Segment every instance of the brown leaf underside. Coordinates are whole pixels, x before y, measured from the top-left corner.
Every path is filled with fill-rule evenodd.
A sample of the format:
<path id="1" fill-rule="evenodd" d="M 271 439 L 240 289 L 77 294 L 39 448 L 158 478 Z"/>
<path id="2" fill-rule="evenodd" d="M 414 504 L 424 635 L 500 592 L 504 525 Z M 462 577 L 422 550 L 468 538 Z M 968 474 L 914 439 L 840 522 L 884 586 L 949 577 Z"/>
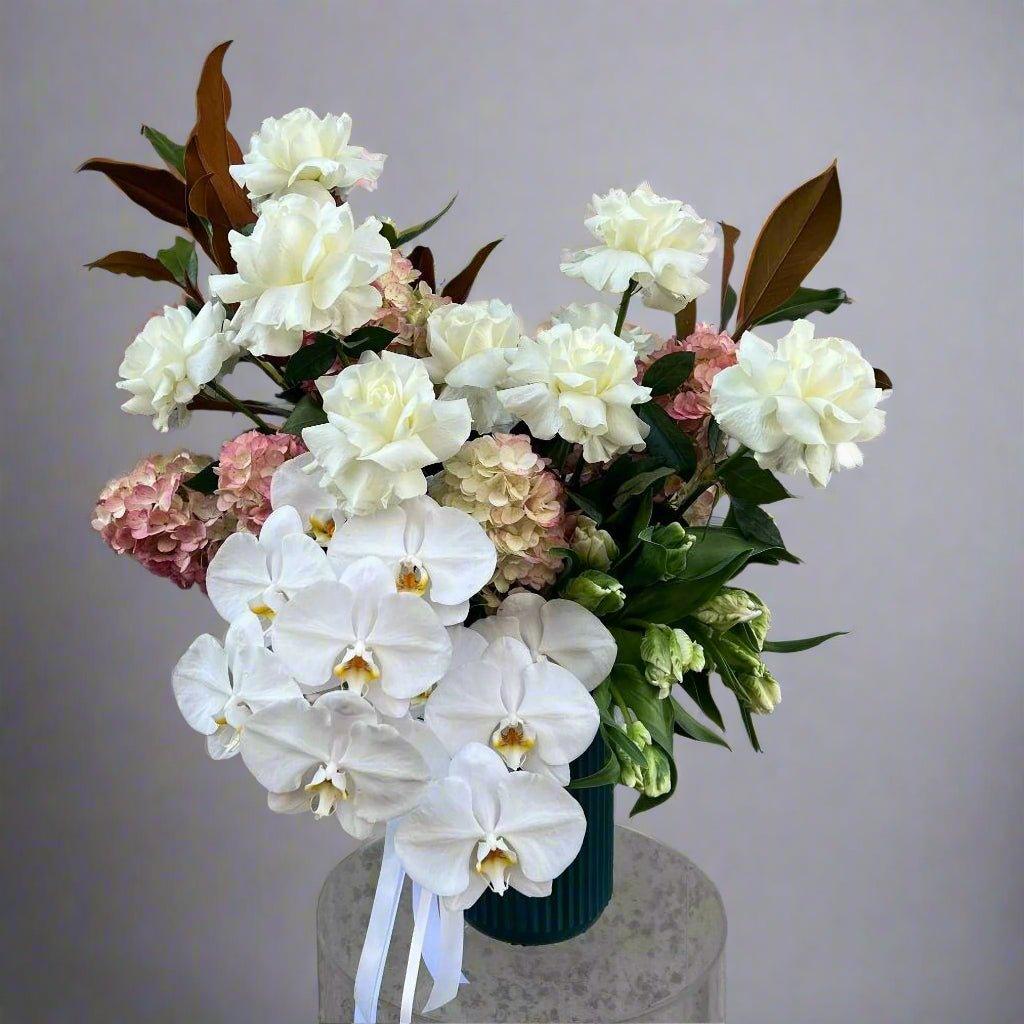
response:
<path id="1" fill-rule="evenodd" d="M 451 298 L 453 302 L 459 303 L 465 302 L 479 272 L 489 255 L 502 240 L 498 239 L 481 248 L 466 267 L 447 283 L 442 293 L 443 296 Z"/>
<path id="2" fill-rule="evenodd" d="M 77 170 L 92 170 L 103 174 L 129 198 L 159 219 L 179 227 L 187 227 L 185 208 L 185 185 L 181 180 L 164 169 L 104 158 L 93 158 L 84 162 Z"/>

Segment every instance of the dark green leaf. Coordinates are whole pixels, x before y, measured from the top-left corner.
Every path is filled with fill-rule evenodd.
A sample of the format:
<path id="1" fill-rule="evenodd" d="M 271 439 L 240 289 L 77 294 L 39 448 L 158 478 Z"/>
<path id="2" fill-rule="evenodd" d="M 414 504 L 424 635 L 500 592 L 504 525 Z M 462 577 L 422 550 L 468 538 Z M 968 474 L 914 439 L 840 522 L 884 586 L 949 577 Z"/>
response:
<path id="1" fill-rule="evenodd" d="M 456 193 L 439 213 L 425 221 L 402 230 L 397 233 L 393 247 L 396 248 L 405 244 L 425 232 L 442 218 L 450 210 L 457 197 Z"/>
<path id="2" fill-rule="evenodd" d="M 564 575 L 561 582 L 565 582 L 568 578 L 575 575 L 584 567 L 581 562 L 579 555 L 570 548 L 559 546 L 553 546 L 548 550 L 554 555 L 562 559 L 567 563 L 567 567 L 564 571 Z"/>
<path id="3" fill-rule="evenodd" d="M 736 698 L 739 704 L 742 721 L 750 743 L 755 752 L 762 752 L 754 725 L 751 713 Z"/>
<path id="4" fill-rule="evenodd" d="M 184 485 L 190 489 L 208 495 L 215 493 L 218 483 L 218 477 L 216 472 L 217 462 L 213 462 L 188 479 L 184 481 Z"/>
<path id="5" fill-rule="evenodd" d="M 339 344 L 331 335 L 320 333 L 311 344 L 301 346 L 289 359 L 284 372 L 287 383 L 293 385 L 319 378 L 328 372 L 338 358 Z"/>
<path id="6" fill-rule="evenodd" d="M 737 301 L 737 294 L 734 288 L 728 284 L 722 301 L 721 312 L 721 327 L 724 331 L 726 325 L 729 321 L 735 309 Z"/>
<path id="7" fill-rule="evenodd" d="M 578 790 L 616 784 L 619 780 L 620 770 L 619 762 L 614 753 L 609 752 L 608 759 L 599 771 L 583 778 L 571 781 L 568 786 L 568 790 Z"/>
<path id="8" fill-rule="evenodd" d="M 591 695 L 600 712 L 606 713 L 610 707 L 611 697 L 610 687 L 607 678 L 592 691 Z"/>
<path id="9" fill-rule="evenodd" d="M 712 743 L 731 749 L 727 741 L 717 733 L 702 724 L 684 708 L 674 697 L 670 697 L 671 705 L 677 732 L 691 739 Z"/>
<path id="10" fill-rule="evenodd" d="M 624 617 L 674 625 L 703 605 L 720 590 L 727 576 L 713 577 L 697 581 L 679 580 L 651 585 L 630 597 L 622 613 Z"/>
<path id="11" fill-rule="evenodd" d="M 383 221 L 381 227 L 380 233 L 393 249 L 398 247 L 398 235 L 395 227 L 391 222 Z"/>
<path id="12" fill-rule="evenodd" d="M 195 290 L 198 274 L 198 262 L 194 243 L 188 239 L 178 236 L 172 246 L 157 252 L 157 259 L 171 274 L 179 285 L 186 290 Z"/>
<path id="13" fill-rule="evenodd" d="M 724 730 L 724 720 L 711 692 L 708 672 L 687 673 L 681 684 L 683 689 L 695 702 L 702 713 L 720 729 Z"/>
<path id="14" fill-rule="evenodd" d="M 624 730 L 612 725 L 603 725 L 601 731 L 603 737 L 620 762 L 625 761 L 630 761 L 642 769 L 647 765 L 642 751 L 626 734 Z"/>
<path id="15" fill-rule="evenodd" d="M 730 516 L 732 523 L 746 537 L 774 547 L 784 548 L 784 542 L 772 516 L 757 505 L 749 504 L 738 498 L 733 498 L 730 504 Z"/>
<path id="16" fill-rule="evenodd" d="M 804 651 L 815 647 L 835 637 L 847 635 L 847 631 L 835 631 L 825 634 L 808 638 L 786 641 L 765 641 L 763 648 L 764 652 L 781 653 L 792 653 Z"/>
<path id="17" fill-rule="evenodd" d="M 652 401 L 633 408 L 651 428 L 646 441 L 646 450 L 652 456 L 660 460 L 662 464 L 670 467 L 682 477 L 689 478 L 694 472 L 697 462 L 693 441 L 657 403 Z"/>
<path id="18" fill-rule="evenodd" d="M 669 761 L 671 784 L 667 792 L 656 797 L 649 797 L 642 793 L 630 811 L 631 817 L 650 809 L 668 800 L 673 794 L 677 785 L 677 770 L 674 759 L 670 756 Z"/>
<path id="19" fill-rule="evenodd" d="M 671 757 L 673 749 L 672 709 L 668 701 L 659 699 L 657 691 L 645 678 L 638 668 L 632 665 L 615 664 L 609 677 L 611 690 L 620 703 L 628 707 L 646 727 L 653 741 Z"/>
<path id="20" fill-rule="evenodd" d="M 149 141 L 168 169 L 176 173 L 181 177 L 185 178 L 185 168 L 184 163 L 185 147 L 174 142 L 160 132 L 146 125 L 141 125 L 141 133 Z"/>
<path id="21" fill-rule="evenodd" d="M 677 391 L 692 373 L 696 357 L 694 352 L 675 352 L 661 357 L 653 362 L 646 371 L 642 381 L 643 385 L 650 388 L 654 397 L 664 396 Z"/>
<path id="22" fill-rule="evenodd" d="M 746 455 L 733 462 L 728 463 L 719 469 L 719 476 L 729 494 L 750 504 L 759 505 L 775 502 L 792 496 L 771 472 L 760 467 L 752 456 Z"/>
<path id="23" fill-rule="evenodd" d="M 583 495 L 572 491 L 567 491 L 568 498 L 585 514 L 599 524 L 603 519 L 600 507 Z"/>
<path id="24" fill-rule="evenodd" d="M 456 303 L 464 303 L 468 298 L 471 289 L 484 263 L 490 254 L 503 239 L 497 239 L 481 248 L 474 256 L 466 267 L 448 282 L 442 291 L 442 295 L 449 298 Z"/>
<path id="25" fill-rule="evenodd" d="M 307 395 L 299 400 L 294 409 L 284 422 L 280 428 L 281 432 L 301 435 L 302 430 L 306 427 L 318 425 L 327 422 L 327 417 L 320 405 L 313 401 L 311 396 Z"/>
<path id="26" fill-rule="evenodd" d="M 397 335 L 381 327 L 365 326 L 358 329 L 343 340 L 342 343 L 347 352 L 354 354 L 360 354 L 365 351 L 381 352 Z"/>
<path id="27" fill-rule="evenodd" d="M 832 313 L 842 305 L 852 301 L 843 289 L 836 287 L 824 290 L 800 287 L 795 291 L 791 297 L 774 310 L 754 322 L 750 326 L 771 324 L 804 318 L 814 312 Z"/>
<path id="28" fill-rule="evenodd" d="M 735 257 L 735 245 L 741 233 L 739 229 L 725 222 L 719 222 L 723 235 L 723 254 L 720 295 L 720 331 L 725 331 L 729 320 L 736 306 L 737 296 L 736 292 L 729 283 Z"/>
<path id="29" fill-rule="evenodd" d="M 631 499 L 646 492 L 659 481 L 672 474 L 674 470 L 668 467 L 661 467 L 639 473 L 628 480 L 620 487 L 612 502 L 614 508 L 619 509 Z"/>

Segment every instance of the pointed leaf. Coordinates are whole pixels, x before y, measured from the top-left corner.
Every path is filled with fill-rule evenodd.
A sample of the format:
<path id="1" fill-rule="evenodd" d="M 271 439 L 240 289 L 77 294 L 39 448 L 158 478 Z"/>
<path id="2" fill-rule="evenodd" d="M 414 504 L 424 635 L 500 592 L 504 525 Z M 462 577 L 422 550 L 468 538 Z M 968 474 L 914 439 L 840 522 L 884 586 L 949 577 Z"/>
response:
<path id="1" fill-rule="evenodd" d="M 745 456 L 722 466 L 719 470 L 719 478 L 723 483 L 727 492 L 732 496 L 737 497 L 750 504 L 769 504 L 792 496 L 775 476 L 771 472 L 760 467 L 752 456 Z"/>
<path id="2" fill-rule="evenodd" d="M 728 285 L 722 300 L 721 313 L 721 330 L 725 330 L 728 323 L 735 309 L 737 301 L 737 295 L 735 289 L 730 285 Z"/>
<path id="3" fill-rule="evenodd" d="M 158 260 L 145 254 L 131 251 L 116 251 L 85 265 L 89 269 L 102 269 L 112 273 L 162 282 L 177 283 L 175 278 L 168 268 Z"/>
<path id="4" fill-rule="evenodd" d="M 841 212 L 841 196 L 837 168 L 834 162 L 820 174 L 801 185 L 782 200 L 766 220 L 753 246 L 739 300 L 735 338 L 739 338 L 747 328 L 788 300 L 828 248 L 838 229 Z"/>
<path id="5" fill-rule="evenodd" d="M 436 275 L 434 259 L 432 252 L 428 247 L 418 246 L 413 249 L 408 258 L 414 269 L 420 273 L 420 280 L 426 283 L 428 287 L 432 292 L 436 291 Z"/>
<path id="6" fill-rule="evenodd" d="M 674 318 L 675 330 L 675 337 L 680 340 L 684 339 L 693 333 L 696 327 L 697 307 L 696 300 L 691 300 L 683 309 L 676 313 Z"/>
<path id="7" fill-rule="evenodd" d="M 695 365 L 696 355 L 692 352 L 675 352 L 661 357 L 652 363 L 645 372 L 642 381 L 643 385 L 650 388 L 654 398 L 674 393 L 689 379 Z M 685 335 L 679 335 L 677 329 L 677 337 L 685 337 Z"/>
<path id="8" fill-rule="evenodd" d="M 750 743 L 755 752 L 762 752 L 751 714 L 746 708 L 744 708 L 737 697 L 737 701 L 740 707 L 741 718 Z"/>
<path id="9" fill-rule="evenodd" d="M 893 385 L 891 379 L 885 371 L 877 367 L 874 368 L 875 386 L 884 390 L 893 390 Z"/>
<path id="10" fill-rule="evenodd" d="M 490 254 L 503 239 L 497 239 L 481 248 L 466 267 L 447 283 L 442 292 L 443 296 L 450 298 L 456 303 L 462 303 L 466 301 L 473 284 L 484 263 Z"/>
<path id="11" fill-rule="evenodd" d="M 317 379 L 329 371 L 339 356 L 339 343 L 333 336 L 320 333 L 312 343 L 301 347 L 290 357 L 284 372 L 286 382 L 294 384 Z"/>
<path id="12" fill-rule="evenodd" d="M 720 306 L 720 332 L 725 330 L 736 303 L 736 294 L 730 283 L 730 279 L 735 257 L 735 245 L 740 235 L 740 230 L 725 222 L 719 222 L 723 235 L 723 255 Z"/>
<path id="13" fill-rule="evenodd" d="M 749 504 L 738 498 L 733 498 L 730 504 L 730 514 L 725 525 L 734 525 L 746 537 L 771 546 L 784 547 L 784 543 L 777 526 L 771 515 L 755 504 Z"/>
<path id="14" fill-rule="evenodd" d="M 402 230 L 397 233 L 395 247 L 400 247 L 428 230 L 438 222 L 451 208 L 457 197 L 455 193 L 440 212 L 425 221 Z"/>
<path id="15" fill-rule="evenodd" d="M 141 133 L 151 144 L 157 154 L 171 172 L 184 179 L 185 175 L 184 160 L 185 147 L 172 141 L 164 134 L 146 125 L 141 125 Z"/>
<path id="16" fill-rule="evenodd" d="M 836 287 L 824 290 L 800 287 L 796 290 L 791 297 L 774 310 L 756 321 L 757 326 L 802 319 L 815 312 L 832 313 L 842 305 L 853 302 L 843 289 Z"/>
<path id="17" fill-rule="evenodd" d="M 676 730 L 680 734 L 695 740 L 717 744 L 727 749 L 732 749 L 727 741 L 717 733 L 701 723 L 683 707 L 674 697 L 670 697 L 671 704 Z"/>
<path id="18" fill-rule="evenodd" d="M 708 672 L 687 673 L 681 684 L 683 689 L 695 702 L 702 713 L 720 729 L 724 730 L 724 720 L 711 692 Z"/>
<path id="19" fill-rule="evenodd" d="M 342 343 L 347 353 L 360 354 L 365 351 L 381 352 L 397 336 L 393 333 L 384 328 L 372 326 L 364 326 L 343 339 Z"/>
<path id="20" fill-rule="evenodd" d="M 825 634 L 803 639 L 785 641 L 765 641 L 763 648 L 764 652 L 779 653 L 794 653 L 811 649 L 835 637 L 847 635 L 847 631 L 836 631 Z"/>
<path id="21" fill-rule="evenodd" d="M 292 412 L 280 427 L 280 432 L 300 435 L 305 427 L 327 423 L 327 417 L 321 405 L 317 404 L 310 396 L 306 394 L 296 405 Z"/>
<path id="22" fill-rule="evenodd" d="M 180 227 L 186 227 L 185 184 L 168 170 L 102 158 L 94 158 L 84 162 L 78 169 L 97 171 L 103 174 L 129 198 L 159 219 Z"/>
<path id="23" fill-rule="evenodd" d="M 173 246 L 158 251 L 157 258 L 162 265 L 172 274 L 174 280 L 186 290 L 195 293 L 198 276 L 198 264 L 194 243 L 182 237 L 177 237 Z"/>
<path id="24" fill-rule="evenodd" d="M 203 494 L 209 495 L 214 493 L 218 485 L 219 479 L 216 472 L 217 462 L 213 462 L 183 482 L 185 487 Z"/>
<path id="25" fill-rule="evenodd" d="M 618 760 L 613 752 L 609 752 L 607 760 L 599 771 L 588 776 L 571 781 L 568 786 L 569 791 L 617 784 L 620 774 L 620 766 Z"/>
<path id="26" fill-rule="evenodd" d="M 651 401 L 633 408 L 651 428 L 646 441 L 646 449 L 649 454 L 674 470 L 685 479 L 692 475 L 696 467 L 697 459 L 692 439 L 676 423 L 661 406 Z"/>

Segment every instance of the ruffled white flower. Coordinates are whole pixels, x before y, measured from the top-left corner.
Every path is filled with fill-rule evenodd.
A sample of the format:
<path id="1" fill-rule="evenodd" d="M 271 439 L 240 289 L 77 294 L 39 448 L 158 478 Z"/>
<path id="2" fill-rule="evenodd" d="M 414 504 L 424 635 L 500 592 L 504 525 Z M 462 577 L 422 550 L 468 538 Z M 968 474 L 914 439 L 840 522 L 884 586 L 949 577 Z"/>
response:
<path id="1" fill-rule="evenodd" d="M 835 470 L 860 466 L 863 459 L 858 442 L 870 440 L 882 433 L 886 413 L 877 408 L 885 393 L 875 385 L 874 370 L 852 343 L 838 338 L 814 338 L 814 324 L 799 319 L 775 347 L 753 334 L 746 334 L 740 343 L 737 364 L 717 372 L 711 388 L 711 412 L 723 430 L 753 451 L 760 467 L 789 474 L 807 474 L 815 485 L 824 487 Z"/>
<path id="2" fill-rule="evenodd" d="M 650 399 L 650 389 L 635 383 L 635 352 L 631 345 L 616 336 L 608 326 L 577 328 L 561 323 L 539 333 L 536 341 L 524 338 L 508 370 L 509 388 L 499 392 L 500 399 L 512 413 L 524 420 L 535 438 L 550 439 L 557 434 L 569 441 L 582 444 L 584 460 L 591 463 L 606 461 L 627 449 L 642 446 L 650 429 L 631 408 Z"/>
<path id="3" fill-rule="evenodd" d="M 564 306 L 551 315 L 551 324 L 566 324 L 574 329 L 585 327 L 598 328 L 604 325 L 613 331 L 617 320 L 617 311 L 606 303 L 595 302 L 587 304 L 575 303 Z M 655 333 L 646 331 L 636 325 L 624 324 L 619 336 L 631 345 L 638 359 L 645 357 L 664 346 L 665 340 Z"/>
<path id="4" fill-rule="evenodd" d="M 643 289 L 645 304 L 674 313 L 707 290 L 708 284 L 698 276 L 705 268 L 716 241 L 712 224 L 702 218 L 688 205 L 656 195 L 646 182 L 630 193 L 617 188 L 592 199 L 592 215 L 584 223 L 602 245 L 564 254 L 561 270 L 569 276 L 581 278 L 597 290 L 622 293 L 634 278 Z"/>
<path id="5" fill-rule="evenodd" d="M 532 773 L 509 773 L 500 755 L 485 746 L 471 742 L 453 758 L 447 777 L 430 785 L 420 804 L 397 826 L 395 849 L 408 875 L 426 889 L 441 896 L 448 910 L 467 910 L 488 887 L 500 895 L 510 887 L 529 897 L 550 895 L 552 880 L 562 873 L 578 854 L 586 831 L 586 820 L 579 804 L 555 781 Z"/>
<path id="6" fill-rule="evenodd" d="M 494 615 L 478 621 L 471 627 L 492 643 L 504 636 L 512 637 L 525 643 L 535 660 L 550 659 L 576 676 L 588 690 L 593 690 L 605 679 L 614 664 L 617 648 L 613 636 L 596 616 L 574 602 L 562 599 L 547 601 L 539 595 L 524 591 L 517 591 L 507 596 Z"/>
<path id="7" fill-rule="evenodd" d="M 430 772 L 418 751 L 392 727 L 377 723 L 375 711 L 364 701 L 353 693 L 332 693 L 311 706 L 302 698 L 273 704 L 247 719 L 240 744 L 243 761 L 257 780 L 269 791 L 268 804 L 273 811 L 289 813 L 311 810 L 318 819 L 333 813 L 346 831 L 357 838 L 367 838 L 377 824 L 408 811 L 420 799 Z"/>
<path id="8" fill-rule="evenodd" d="M 301 436 L 314 457 L 321 485 L 336 495 L 343 511 L 356 516 L 385 508 L 396 502 L 426 493 L 427 483 L 423 468 L 453 456 L 467 439 L 471 428 L 469 408 L 464 400 L 438 401 L 422 360 L 385 351 L 381 355 L 365 352 L 358 363 L 345 368 L 339 375 L 318 380 L 328 423 L 305 428 Z"/>
<path id="9" fill-rule="evenodd" d="M 203 386 L 218 376 L 226 363 L 239 353 L 233 332 L 224 329 L 225 309 L 218 303 L 207 303 L 196 316 L 185 306 L 173 307 L 165 306 L 162 314 L 152 317 L 128 347 L 118 371 L 121 379 L 115 386 L 133 395 L 122 407 L 125 412 L 152 416 L 155 428 L 166 433 L 169 427 L 183 425 L 189 418 L 188 403 L 198 395 Z"/>
<path id="10" fill-rule="evenodd" d="M 550 777 L 564 785 L 569 784 L 569 763 L 582 754 L 592 742 L 600 723 L 596 703 L 579 680 L 570 672 L 549 661 L 536 662 L 525 644 L 511 637 L 503 637 L 490 644 L 479 661 L 449 671 L 426 703 L 425 721 L 452 754 L 471 742 L 482 742 L 497 751 L 511 770 L 523 769 Z"/>
<path id="11" fill-rule="evenodd" d="M 293 507 L 300 515 L 304 530 L 323 546 L 328 544 L 338 525 L 344 522 L 344 516 L 339 507 L 337 496 L 320 485 L 320 475 L 316 471 L 312 454 L 307 452 L 281 464 L 271 478 L 270 496 L 272 508 L 276 510 L 287 505 Z"/>
<path id="12" fill-rule="evenodd" d="M 334 574 L 324 552 L 316 542 L 305 534 L 301 518 L 295 509 L 287 506 L 273 511 L 263 525 L 258 538 L 247 532 L 234 533 L 226 539 L 210 562 L 206 580 L 208 596 L 218 613 L 229 623 L 248 611 L 266 619 L 271 618 L 299 591 L 319 581 L 334 580 Z"/>
<path id="13" fill-rule="evenodd" d="M 308 108 L 298 108 L 280 118 L 265 118 L 259 131 L 251 136 L 249 150 L 243 157 L 243 163 L 229 168 L 232 177 L 255 199 L 283 194 L 300 181 L 315 181 L 327 189 L 347 190 L 356 187 L 374 190 L 386 159 L 384 154 L 372 153 L 362 147 L 349 144 L 353 121 L 347 113 L 337 116 L 328 114 L 321 118 Z"/>
<path id="14" fill-rule="evenodd" d="M 498 400 L 496 390 L 504 384 L 507 368 L 523 334 L 521 321 L 509 306 L 497 299 L 460 304 L 448 304 L 433 311 L 427 321 L 427 347 L 430 354 L 423 361 L 433 382 L 442 385 L 441 399 L 465 398 L 469 404 L 474 429 L 481 434 L 510 428 L 515 421 Z"/>
<path id="15" fill-rule="evenodd" d="M 229 325 L 236 333 L 234 340 L 238 346 L 255 356 L 289 357 L 299 350 L 302 345 L 305 332 L 301 328 L 291 329 L 267 325 L 256 321 L 253 316 L 257 303 L 254 298 L 240 303 Z"/>
<path id="16" fill-rule="evenodd" d="M 348 567 L 337 581 L 316 583 L 296 595 L 276 616 L 272 630 L 273 648 L 301 686 L 313 690 L 340 685 L 363 696 L 385 716 L 400 717 L 407 713 L 411 699 L 427 690 L 443 676 L 451 661 L 451 642 L 443 624 L 425 601 L 410 593 L 398 593 L 393 572 L 378 559 L 365 558 Z"/>
<path id="17" fill-rule="evenodd" d="M 390 270 L 391 246 L 380 234 L 381 222 L 372 216 L 356 227 L 349 204 L 336 206 L 329 193 L 317 186 L 264 203 L 251 235 L 229 232 L 230 251 L 237 264 L 238 273 L 210 276 L 210 290 L 226 303 L 254 301 L 245 322 L 282 330 L 334 331 L 343 336 L 366 324 L 382 303 L 380 292 L 371 283 Z"/>
<path id="18" fill-rule="evenodd" d="M 182 715 L 191 727 L 207 737 L 207 749 L 212 758 L 221 759 L 237 754 L 242 728 L 253 714 L 276 702 L 302 697 L 302 692 L 273 653 L 266 648 L 261 623 L 253 613 L 245 612 L 229 625 L 223 645 L 206 633 L 196 639 L 177 663 L 172 676 L 173 693 Z"/>
<path id="19" fill-rule="evenodd" d="M 371 556 L 381 560 L 393 574 L 398 591 L 411 593 L 426 599 L 445 625 L 463 622 L 469 611 L 469 599 L 490 580 L 496 565 L 496 549 L 481 526 L 468 514 L 460 510 L 441 506 L 428 496 L 411 498 L 386 511 L 352 518 L 337 528 L 328 549 L 328 556 L 340 573 L 360 559 Z"/>

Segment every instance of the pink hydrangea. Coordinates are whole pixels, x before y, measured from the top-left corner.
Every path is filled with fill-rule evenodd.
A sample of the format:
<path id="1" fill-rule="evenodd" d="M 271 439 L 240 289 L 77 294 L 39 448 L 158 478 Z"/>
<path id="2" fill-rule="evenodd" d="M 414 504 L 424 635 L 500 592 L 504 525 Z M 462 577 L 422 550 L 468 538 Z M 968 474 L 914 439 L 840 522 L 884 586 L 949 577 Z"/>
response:
<path id="1" fill-rule="evenodd" d="M 216 549 L 234 527 L 234 519 L 219 511 L 215 497 L 183 487 L 183 482 L 210 463 L 209 457 L 179 451 L 170 455 L 152 455 L 141 460 L 126 476 L 110 481 L 100 494 L 91 523 L 115 552 L 133 558 L 154 574 L 168 578 L 183 590 L 197 584 L 204 590 L 207 566 Z"/>
<path id="2" fill-rule="evenodd" d="M 271 511 L 270 496 L 271 476 L 282 463 L 304 452 L 306 448 L 299 437 L 284 433 L 265 434 L 253 429 L 223 444 L 217 469 L 218 482 L 216 500 L 219 511 L 234 514 L 241 529 L 257 534 Z"/>

